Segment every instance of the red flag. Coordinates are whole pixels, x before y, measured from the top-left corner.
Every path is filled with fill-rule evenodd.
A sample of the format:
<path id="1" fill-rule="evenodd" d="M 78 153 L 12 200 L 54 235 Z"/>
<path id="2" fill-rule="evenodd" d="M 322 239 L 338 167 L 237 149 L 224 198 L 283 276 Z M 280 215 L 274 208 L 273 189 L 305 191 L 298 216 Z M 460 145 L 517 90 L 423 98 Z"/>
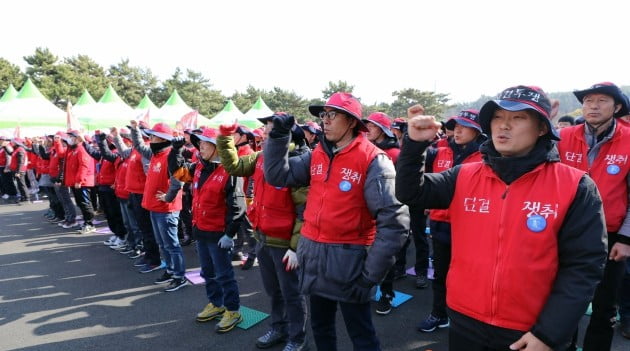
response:
<path id="1" fill-rule="evenodd" d="M 70 101 L 68 101 L 66 110 L 67 114 L 66 122 L 68 131 L 69 130 L 84 130 L 79 122 L 74 116 L 72 112 L 72 105 Z"/>
<path id="2" fill-rule="evenodd" d="M 194 110 L 190 112 L 181 117 L 180 121 L 184 129 L 195 129 L 197 126 L 197 121 L 198 111 Z"/>

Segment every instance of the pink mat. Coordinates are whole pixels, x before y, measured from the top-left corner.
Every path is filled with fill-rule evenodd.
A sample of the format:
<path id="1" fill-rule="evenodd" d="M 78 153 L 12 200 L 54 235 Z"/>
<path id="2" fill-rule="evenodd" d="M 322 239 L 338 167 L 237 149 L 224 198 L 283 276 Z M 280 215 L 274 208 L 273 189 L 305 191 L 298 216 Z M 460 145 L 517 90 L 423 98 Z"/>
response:
<path id="1" fill-rule="evenodd" d="M 205 282 L 204 278 L 200 276 L 201 271 L 198 269 L 196 270 L 191 270 L 186 272 L 185 275 L 186 279 L 188 279 L 192 284 L 197 285 L 205 284 Z"/>
<path id="2" fill-rule="evenodd" d="M 430 266 L 427 270 L 427 278 L 432 280 L 434 277 L 434 269 L 431 267 Z M 406 270 L 406 272 L 407 274 L 415 276 L 416 274 L 415 269 L 416 268 L 412 267 Z"/>
<path id="3" fill-rule="evenodd" d="M 101 228 L 96 228 L 96 233 L 101 234 L 113 234 L 109 228 L 107 227 L 99 227 Z"/>

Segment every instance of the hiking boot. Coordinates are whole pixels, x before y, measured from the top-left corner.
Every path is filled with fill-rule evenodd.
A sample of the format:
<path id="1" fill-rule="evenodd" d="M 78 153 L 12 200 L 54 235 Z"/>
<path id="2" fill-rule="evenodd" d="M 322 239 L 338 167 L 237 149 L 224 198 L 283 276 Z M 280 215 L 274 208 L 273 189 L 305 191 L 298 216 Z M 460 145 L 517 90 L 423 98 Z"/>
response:
<path id="1" fill-rule="evenodd" d="M 248 257 L 245 262 L 241 265 L 241 269 L 244 270 L 248 270 L 252 268 L 255 262 L 255 258 L 253 257 Z"/>
<path id="2" fill-rule="evenodd" d="M 168 273 L 169 272 L 164 272 L 162 276 L 158 278 L 154 281 L 154 284 L 162 284 L 170 282 L 173 280 L 172 274 Z"/>
<path id="3" fill-rule="evenodd" d="M 164 290 L 166 292 L 173 292 L 178 290 L 188 285 L 188 280 L 182 277 L 180 278 L 172 278 L 172 279 L 169 284 Z"/>
<path id="4" fill-rule="evenodd" d="M 308 346 L 306 342 L 304 341 L 301 343 L 296 342 L 292 341 L 289 341 L 283 349 L 283 351 L 303 351 L 308 350 Z"/>
<path id="5" fill-rule="evenodd" d="M 415 287 L 418 289 L 423 289 L 427 287 L 428 287 L 428 280 L 426 276 L 427 275 L 418 275 L 416 276 Z"/>
<path id="6" fill-rule="evenodd" d="M 224 333 L 228 332 L 233 329 L 236 325 L 240 323 L 243 319 L 239 311 L 225 311 L 221 319 L 214 328 L 217 333 Z"/>
<path id="7" fill-rule="evenodd" d="M 393 298 L 385 294 L 382 294 L 381 297 L 377 303 L 376 312 L 378 314 L 382 315 L 386 315 L 390 313 L 392 307 L 391 303 Z"/>
<path id="8" fill-rule="evenodd" d="M 422 332 L 432 332 L 438 328 L 444 328 L 449 327 L 450 323 L 448 317 L 438 318 L 430 314 L 425 320 L 418 325 L 418 330 Z"/>
<path id="9" fill-rule="evenodd" d="M 256 343 L 256 347 L 260 349 L 264 349 L 269 348 L 273 346 L 282 342 L 286 341 L 288 335 L 272 329 L 265 334 L 257 339 Z"/>
<path id="10" fill-rule="evenodd" d="M 208 303 L 201 312 L 197 314 L 196 319 L 199 322 L 205 322 L 221 317 L 226 310 L 225 307 L 217 307 L 212 304 L 213 303 Z"/>

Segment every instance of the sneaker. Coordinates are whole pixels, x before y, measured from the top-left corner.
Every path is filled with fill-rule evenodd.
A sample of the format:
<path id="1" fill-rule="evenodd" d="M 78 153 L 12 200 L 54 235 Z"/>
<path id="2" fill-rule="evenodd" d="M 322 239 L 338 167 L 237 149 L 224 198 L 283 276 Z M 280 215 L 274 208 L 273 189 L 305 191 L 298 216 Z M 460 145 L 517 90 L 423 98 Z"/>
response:
<path id="1" fill-rule="evenodd" d="M 225 307 L 217 307 L 212 304 L 213 303 L 208 303 L 201 312 L 197 314 L 196 319 L 196 321 L 201 322 L 205 322 L 221 317 L 226 310 Z"/>
<path id="2" fill-rule="evenodd" d="M 180 278 L 172 278 L 172 279 L 169 284 L 164 290 L 166 292 L 173 292 L 178 290 L 188 285 L 189 285 L 188 280 L 182 277 Z"/>
<path id="3" fill-rule="evenodd" d="M 79 230 L 79 234 L 86 234 L 91 233 L 96 231 L 96 229 L 94 226 L 87 224 L 86 224 Z"/>
<path id="4" fill-rule="evenodd" d="M 233 255 L 232 256 L 231 261 L 243 261 L 243 256 L 241 252 L 235 252 L 231 254 Z"/>
<path id="5" fill-rule="evenodd" d="M 283 349 L 283 351 L 303 351 L 308 350 L 308 346 L 306 342 L 304 341 L 301 343 L 296 342 L 292 341 L 289 341 Z"/>
<path id="6" fill-rule="evenodd" d="M 422 332 L 432 332 L 438 328 L 444 328 L 449 327 L 450 323 L 448 317 L 438 318 L 430 314 L 425 320 L 418 325 L 418 330 Z"/>
<path id="7" fill-rule="evenodd" d="M 146 264 L 138 271 L 141 273 L 148 273 L 161 269 L 166 268 L 166 265 L 164 264 L 158 264 L 160 265 L 154 264 Z"/>
<path id="8" fill-rule="evenodd" d="M 239 311 L 225 311 L 221 319 L 214 328 L 217 333 L 224 333 L 228 332 L 233 329 L 236 325 L 240 323 L 243 319 Z"/>
<path id="9" fill-rule="evenodd" d="M 65 222 L 66 221 L 62 218 L 54 218 L 49 221 L 49 222 L 53 224 L 57 224 Z"/>
<path id="10" fill-rule="evenodd" d="M 154 284 L 162 284 L 170 282 L 173 280 L 172 274 L 169 273 L 165 271 L 161 277 L 157 278 L 154 282 Z"/>
<path id="11" fill-rule="evenodd" d="M 127 255 L 135 251 L 131 246 L 127 245 L 126 246 L 119 250 L 118 252 L 122 254 Z"/>
<path id="12" fill-rule="evenodd" d="M 62 228 L 67 229 L 73 228 L 78 226 L 78 224 L 75 220 L 74 222 L 67 222 L 61 226 Z"/>
<path id="13" fill-rule="evenodd" d="M 110 246 L 110 249 L 116 250 L 120 250 L 126 247 L 127 245 L 127 241 L 123 239 L 117 239 L 114 245 Z"/>
<path id="14" fill-rule="evenodd" d="M 129 258 L 132 259 L 136 259 L 141 257 L 144 256 L 145 253 L 142 251 L 138 249 L 136 249 L 131 253 L 129 254 Z"/>
<path id="15" fill-rule="evenodd" d="M 147 263 L 144 257 L 136 261 L 135 261 L 133 265 L 136 267 L 144 267 Z"/>
<path id="16" fill-rule="evenodd" d="M 386 315 L 390 313 L 391 312 L 392 304 L 391 306 L 392 297 L 388 296 L 389 295 L 382 294 L 381 297 L 377 303 L 376 312 L 378 314 L 382 315 Z"/>
<path id="17" fill-rule="evenodd" d="M 270 348 L 271 347 L 282 342 L 286 341 L 288 335 L 272 329 L 265 334 L 257 339 L 256 343 L 256 347 L 262 349 Z"/>
<path id="18" fill-rule="evenodd" d="M 625 338 L 630 339 L 630 321 L 628 322 L 621 322 L 620 327 L 620 331 L 621 335 Z"/>
<path id="19" fill-rule="evenodd" d="M 246 261 L 242 264 L 241 269 L 244 270 L 248 270 L 253 267 L 253 266 L 255 262 L 255 258 L 253 257 L 248 257 Z"/>
<path id="20" fill-rule="evenodd" d="M 108 240 L 104 241 L 103 244 L 107 246 L 113 246 L 117 239 L 118 239 L 117 236 L 113 235 L 111 236 L 110 236 Z"/>
<path id="21" fill-rule="evenodd" d="M 419 275 L 416 277 L 415 286 L 418 289 L 423 289 L 427 287 L 428 287 L 428 281 L 426 276 L 424 275 Z"/>
<path id="22" fill-rule="evenodd" d="M 9 199 L 9 195 L 8 194 L 4 194 L 2 197 L 2 199 L 6 200 Z"/>

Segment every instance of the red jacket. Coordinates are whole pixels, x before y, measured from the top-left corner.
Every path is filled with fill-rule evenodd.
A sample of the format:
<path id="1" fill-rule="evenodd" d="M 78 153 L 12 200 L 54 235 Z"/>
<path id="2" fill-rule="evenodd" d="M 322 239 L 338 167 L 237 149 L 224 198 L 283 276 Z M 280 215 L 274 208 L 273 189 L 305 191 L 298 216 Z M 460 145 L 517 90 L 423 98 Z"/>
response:
<path id="1" fill-rule="evenodd" d="M 628 161 L 630 150 L 628 143 L 630 136 L 630 127 L 625 124 L 618 123 L 611 140 L 602 144 L 601 148 L 594 162 L 589 169 L 587 156 L 588 150 L 588 145 L 584 137 L 584 124 L 568 128 L 563 128 L 560 132 L 561 140 L 558 144 L 561 162 L 587 172 L 595 182 L 602 198 L 607 228 L 608 232 L 617 232 L 625 219 L 628 205 L 628 187 L 626 179 L 630 170 L 630 165 Z"/>
<path id="2" fill-rule="evenodd" d="M 27 153 L 23 147 L 19 146 L 17 146 L 14 150 L 12 154 L 10 165 L 10 170 L 14 172 L 26 172 L 28 159 L 27 158 Z M 21 164 L 18 165 L 18 154 L 22 153 L 22 160 Z"/>
<path id="3" fill-rule="evenodd" d="M 465 315 L 494 326 L 524 331 L 528 331 L 535 323 L 551 291 L 558 269 L 557 236 L 576 194 L 583 172 L 557 162 L 542 164 L 519 178 L 508 186 L 484 163 L 463 164 L 456 179 L 455 192 L 449 208 L 452 228 L 452 257 L 447 279 L 447 303 L 450 308 Z M 481 284 L 473 282 L 492 282 L 492 284 Z"/>
<path id="4" fill-rule="evenodd" d="M 6 152 L 4 148 L 0 148 L 0 167 L 5 167 L 6 165 L 7 157 Z"/>
<path id="5" fill-rule="evenodd" d="M 40 155 L 36 155 L 36 170 L 37 174 L 49 174 L 49 169 L 50 159 L 47 160 L 42 158 Z"/>
<path id="6" fill-rule="evenodd" d="M 175 211 L 180 211 L 182 207 L 182 192 L 180 188 L 175 198 L 172 202 L 164 202 L 155 198 L 159 190 L 160 191 L 167 194 L 170 183 L 170 178 L 168 170 L 168 157 L 171 147 L 167 147 L 162 151 L 152 156 L 150 163 L 143 194 L 142 207 L 149 211 L 163 213 L 167 213 Z"/>
<path id="7" fill-rule="evenodd" d="M 62 145 L 61 141 L 54 141 L 53 146 L 50 151 L 49 173 L 52 178 L 58 178 L 60 174 L 61 168 L 61 162 L 64 158 L 66 153 L 66 147 Z"/>
<path id="8" fill-rule="evenodd" d="M 134 149 L 131 153 L 128 159 L 129 160 L 125 183 L 126 190 L 131 193 L 138 194 L 143 194 L 146 181 L 146 175 L 143 168 L 142 155 L 138 151 Z"/>
<path id="9" fill-rule="evenodd" d="M 252 222 L 253 227 L 259 230 L 265 235 L 286 240 L 291 239 L 294 222 L 296 218 L 295 206 L 291 194 L 291 189 L 286 187 L 275 187 L 267 183 L 264 178 L 263 159 L 263 154 L 259 152 L 256 162 L 254 174 L 252 175 L 254 184 L 254 194 L 253 203 L 248 214 L 249 218 Z"/>
<path id="10" fill-rule="evenodd" d="M 115 173 L 115 177 L 114 186 L 115 194 L 118 198 L 123 199 L 129 199 L 129 192 L 126 188 L 126 178 L 128 167 L 129 162 L 129 158 L 123 160 L 118 158 L 115 165 L 116 170 Z"/>
<path id="11" fill-rule="evenodd" d="M 114 163 L 104 159 L 100 160 L 100 167 L 99 171 L 97 175 L 97 184 L 104 186 L 110 186 L 114 184 L 116 176 L 115 166 Z"/>
<path id="12" fill-rule="evenodd" d="M 225 188 L 230 176 L 220 164 L 208 177 L 201 187 L 197 186 L 204 166 L 201 162 L 197 162 L 193 179 L 193 185 L 192 189 L 193 197 L 192 209 L 193 225 L 203 231 L 216 232 L 224 232 L 225 229 L 227 209 Z"/>
<path id="13" fill-rule="evenodd" d="M 453 150 L 448 146 L 444 147 L 437 148 L 437 153 L 433 163 L 433 173 L 439 173 L 454 167 L 454 159 Z M 450 222 L 450 219 L 448 209 L 432 209 L 429 216 L 432 221 Z M 462 164 L 482 161 L 481 153 L 478 151 L 469 155 L 467 158 L 462 161 Z"/>
<path id="14" fill-rule="evenodd" d="M 311 181 L 306 204 L 302 234 L 313 241 L 327 243 L 341 243 L 365 245 L 371 245 L 374 240 L 376 229 L 375 220 L 369 211 L 364 198 L 364 186 L 369 165 L 376 156 L 385 152 L 375 146 L 363 135 L 359 135 L 351 144 L 347 146 L 330 160 L 321 145 L 317 146 L 311 155 Z"/>
<path id="15" fill-rule="evenodd" d="M 64 175 L 64 182 L 65 186 L 72 187 L 78 182 L 83 187 L 93 187 L 94 183 L 95 173 L 94 160 L 86 151 L 82 143 L 78 143 L 75 147 L 68 150 L 66 154 L 65 170 Z"/>

